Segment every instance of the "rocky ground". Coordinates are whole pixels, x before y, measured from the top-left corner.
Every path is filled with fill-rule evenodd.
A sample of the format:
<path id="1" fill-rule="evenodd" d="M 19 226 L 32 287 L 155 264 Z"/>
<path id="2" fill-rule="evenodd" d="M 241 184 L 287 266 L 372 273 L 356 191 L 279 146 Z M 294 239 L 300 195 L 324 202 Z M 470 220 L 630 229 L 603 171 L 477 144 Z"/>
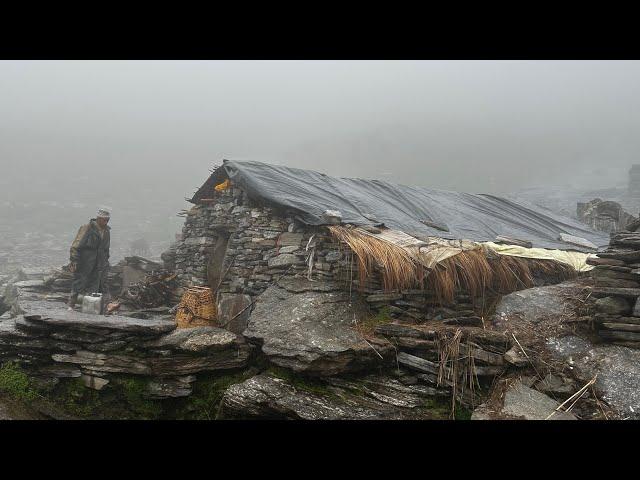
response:
<path id="1" fill-rule="evenodd" d="M 48 297 L 40 290 L 42 283 L 27 279 L 13 284 L 22 313 L 14 316 L 10 309 L 0 313 L 0 355 L 4 364 L 18 360 L 21 371 L 0 370 L 0 388 L 6 387 L 0 402 L 0 415 L 9 418 L 204 418 L 347 419 L 634 419 L 640 411 L 640 375 L 638 350 L 624 346 L 604 344 L 592 329 L 591 279 L 587 278 L 524 290 L 504 296 L 490 318 L 468 317 L 416 323 L 414 319 L 371 315 L 364 304 L 329 282 L 311 282 L 304 278 L 286 278 L 261 293 L 241 335 L 216 326 L 177 330 L 172 315 L 157 313 L 145 319 L 126 316 L 96 317 L 66 310 L 57 296 Z M 23 372 L 27 374 L 29 388 L 6 393 L 7 379 L 22 388 Z"/>

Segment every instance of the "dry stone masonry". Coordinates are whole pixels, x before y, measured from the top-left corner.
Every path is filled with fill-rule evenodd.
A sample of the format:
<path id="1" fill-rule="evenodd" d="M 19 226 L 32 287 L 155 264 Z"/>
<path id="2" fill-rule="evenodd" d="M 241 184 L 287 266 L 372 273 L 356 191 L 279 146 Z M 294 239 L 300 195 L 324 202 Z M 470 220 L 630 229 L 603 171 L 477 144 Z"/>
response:
<path id="1" fill-rule="evenodd" d="M 220 372 L 243 368 L 248 364 L 252 349 L 241 336 L 216 327 L 200 327 L 191 329 L 177 330 L 173 319 L 139 319 L 121 316 L 97 316 L 68 311 L 57 302 L 33 301 L 21 301 L 21 307 L 26 313 L 15 318 L 0 320 L 0 358 L 2 362 L 17 362 L 33 376 L 43 382 L 55 385 L 62 377 L 81 377 L 87 387 L 100 391 L 108 384 L 112 375 L 121 374 L 137 376 L 146 382 L 147 396 L 155 398 L 188 396 L 197 374 L 203 372 Z"/>
<path id="2" fill-rule="evenodd" d="M 596 282 L 591 295 L 596 298 L 595 303 L 596 313 L 594 318 L 598 329 L 599 336 L 607 342 L 636 347 L 640 346 L 640 268 L 640 233 L 624 231 L 612 233 L 609 247 L 604 252 L 598 253 L 597 257 L 587 261 L 595 266 L 591 273 Z"/>
<path id="3" fill-rule="evenodd" d="M 419 289 L 390 292 L 384 291 L 380 274 L 371 276 L 363 286 L 358 283 L 355 261 L 347 247 L 336 242 L 326 228 L 303 225 L 290 214 L 260 205 L 253 201 L 238 187 L 214 193 L 212 201 L 202 201 L 188 211 L 180 240 L 170 258 L 174 261 L 181 289 L 177 292 L 177 296 L 190 286 L 207 285 L 216 290 L 220 325 L 225 325 L 233 319 L 231 330 L 239 334 L 246 328 L 248 317 L 253 307 L 247 309 L 240 318 L 232 318 L 249 305 L 270 286 L 285 278 L 307 279 L 317 283 L 332 282 L 344 290 L 362 297 L 375 313 L 382 311 L 392 318 L 406 318 L 415 321 L 476 316 L 482 301 L 460 293 L 452 304 L 439 305 L 432 294 Z"/>

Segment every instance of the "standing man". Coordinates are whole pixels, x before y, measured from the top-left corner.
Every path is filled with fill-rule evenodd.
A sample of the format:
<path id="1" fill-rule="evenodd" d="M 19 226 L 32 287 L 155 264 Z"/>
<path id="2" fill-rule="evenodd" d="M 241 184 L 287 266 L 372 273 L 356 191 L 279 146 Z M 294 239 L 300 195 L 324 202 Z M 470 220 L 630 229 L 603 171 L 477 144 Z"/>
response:
<path id="1" fill-rule="evenodd" d="M 80 228 L 70 248 L 70 261 L 69 270 L 74 274 L 68 306 L 71 311 L 74 307 L 79 293 L 91 293 L 98 292 L 103 293 L 103 305 L 107 304 L 108 298 L 107 275 L 109 267 L 110 229 L 108 225 L 111 208 L 102 206 L 98 211 L 96 218 L 91 219 L 89 223 Z"/>

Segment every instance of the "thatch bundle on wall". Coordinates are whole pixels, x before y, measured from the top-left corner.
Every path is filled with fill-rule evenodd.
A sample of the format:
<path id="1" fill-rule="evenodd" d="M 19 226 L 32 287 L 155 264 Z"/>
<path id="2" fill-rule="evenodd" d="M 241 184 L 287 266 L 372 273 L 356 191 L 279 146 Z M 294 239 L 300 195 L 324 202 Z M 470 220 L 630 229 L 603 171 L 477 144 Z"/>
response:
<path id="1" fill-rule="evenodd" d="M 578 273 L 570 266 L 554 260 L 518 257 L 498 254 L 488 247 L 477 244 L 472 247 L 463 248 L 441 260 L 433 261 L 433 256 L 417 249 L 403 247 L 368 234 L 360 229 L 346 226 L 329 226 L 329 230 L 338 241 L 345 244 L 355 254 L 359 284 L 361 288 L 368 279 L 379 272 L 384 290 L 391 291 L 419 288 L 432 292 L 439 304 L 453 303 L 456 292 L 465 291 L 472 297 L 482 297 L 487 293 L 503 294 L 534 286 L 534 278 L 541 277 L 556 282 L 575 277 Z"/>

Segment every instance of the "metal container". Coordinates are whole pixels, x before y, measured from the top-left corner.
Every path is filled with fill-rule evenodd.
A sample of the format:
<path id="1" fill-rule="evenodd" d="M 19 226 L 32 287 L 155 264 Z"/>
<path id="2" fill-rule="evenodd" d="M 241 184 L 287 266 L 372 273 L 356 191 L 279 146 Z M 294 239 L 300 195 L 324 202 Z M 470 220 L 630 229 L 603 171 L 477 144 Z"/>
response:
<path id="1" fill-rule="evenodd" d="M 102 293 L 92 293 L 84 296 L 82 300 L 82 313 L 100 315 L 102 312 Z"/>

